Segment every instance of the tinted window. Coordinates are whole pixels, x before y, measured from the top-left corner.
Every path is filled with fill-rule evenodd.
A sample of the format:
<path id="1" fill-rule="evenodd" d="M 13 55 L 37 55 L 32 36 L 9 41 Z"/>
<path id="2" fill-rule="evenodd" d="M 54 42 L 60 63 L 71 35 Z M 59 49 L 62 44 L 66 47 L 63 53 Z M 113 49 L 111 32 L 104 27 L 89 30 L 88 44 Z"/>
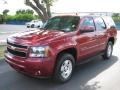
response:
<path id="1" fill-rule="evenodd" d="M 104 30 L 105 28 L 106 27 L 104 22 L 102 18 L 99 17 L 95 18 L 95 20 L 96 30 Z"/>

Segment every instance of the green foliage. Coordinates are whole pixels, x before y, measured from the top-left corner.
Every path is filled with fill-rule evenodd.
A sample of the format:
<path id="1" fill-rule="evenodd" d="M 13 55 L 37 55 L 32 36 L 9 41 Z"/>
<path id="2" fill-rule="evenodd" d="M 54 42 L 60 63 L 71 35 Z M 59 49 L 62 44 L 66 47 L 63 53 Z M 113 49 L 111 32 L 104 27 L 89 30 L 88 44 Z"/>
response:
<path id="1" fill-rule="evenodd" d="M 7 15 L 6 18 L 7 21 L 14 20 L 15 20 L 15 16 L 9 15 Z"/>
<path id="2" fill-rule="evenodd" d="M 6 47 L 7 46 L 0 45 L 0 59 L 3 59 L 4 57 L 4 51 Z"/>
<path id="3" fill-rule="evenodd" d="M 8 21 L 12 20 L 25 21 L 30 21 L 36 18 L 31 14 L 18 14 L 13 16 L 10 15 L 6 16 L 6 20 Z"/>
<path id="4" fill-rule="evenodd" d="M 17 20 L 20 21 L 30 21 L 34 19 L 38 19 L 38 16 L 34 16 L 33 13 L 34 15 L 34 11 L 29 9 L 26 10 L 22 9 L 15 12 L 17 13 L 14 15 L 7 15 L 6 17 L 6 21 L 16 20 L 17 22 Z"/>
<path id="5" fill-rule="evenodd" d="M 33 15 L 34 13 L 34 11 L 29 9 L 28 10 L 27 8 L 26 13 L 31 14 Z"/>
<path id="6" fill-rule="evenodd" d="M 19 15 L 15 15 L 15 20 L 26 21 L 30 21 L 34 19 L 34 16 L 31 14 L 17 14 Z"/>
<path id="7" fill-rule="evenodd" d="M 26 10 L 22 9 L 17 11 L 16 10 L 16 15 L 21 14 L 32 14 L 33 16 L 34 12 L 35 11 L 28 9 Z"/>
<path id="8" fill-rule="evenodd" d="M 34 15 L 34 19 L 37 20 L 35 19 L 40 19 L 38 15 Z"/>
<path id="9" fill-rule="evenodd" d="M 56 0 L 42 0 L 42 2 L 48 5 L 52 6 L 54 1 Z"/>
<path id="10" fill-rule="evenodd" d="M 120 16 L 116 17 L 112 17 L 115 22 L 120 22 Z"/>
<path id="11" fill-rule="evenodd" d="M 118 13 L 113 13 L 113 15 L 111 16 L 116 17 L 120 16 L 120 14 Z"/>
<path id="12" fill-rule="evenodd" d="M 112 17 L 115 22 L 120 22 L 120 14 L 118 13 L 113 13 Z"/>
<path id="13" fill-rule="evenodd" d="M 3 11 L 3 15 L 7 15 L 9 11 L 10 10 L 6 9 Z"/>
<path id="14" fill-rule="evenodd" d="M 3 14 L 2 16 L 0 13 L 0 24 L 2 24 L 4 20 Z"/>

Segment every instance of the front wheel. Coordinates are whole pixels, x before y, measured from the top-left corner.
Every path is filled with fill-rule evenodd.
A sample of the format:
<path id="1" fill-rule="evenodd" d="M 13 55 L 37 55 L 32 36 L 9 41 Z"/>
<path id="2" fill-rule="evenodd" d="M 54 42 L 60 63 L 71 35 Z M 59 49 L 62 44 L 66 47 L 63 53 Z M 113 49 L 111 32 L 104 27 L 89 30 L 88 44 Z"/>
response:
<path id="1" fill-rule="evenodd" d="M 110 59 L 112 55 L 113 49 L 113 43 L 110 41 L 109 41 L 105 50 L 103 57 L 105 59 Z"/>
<path id="2" fill-rule="evenodd" d="M 75 61 L 73 56 L 70 54 L 63 54 L 59 56 L 58 59 L 58 60 L 55 71 L 54 79 L 59 82 L 64 82 L 68 81 L 71 77 L 75 63 L 74 61 Z"/>

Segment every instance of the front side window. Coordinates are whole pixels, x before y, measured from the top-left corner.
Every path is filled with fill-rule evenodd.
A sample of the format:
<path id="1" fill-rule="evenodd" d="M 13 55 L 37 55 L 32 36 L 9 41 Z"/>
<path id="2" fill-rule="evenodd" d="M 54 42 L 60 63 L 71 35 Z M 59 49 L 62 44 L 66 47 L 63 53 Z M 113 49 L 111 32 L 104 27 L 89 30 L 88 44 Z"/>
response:
<path id="1" fill-rule="evenodd" d="M 107 27 L 106 26 L 102 18 L 98 17 L 97 17 L 93 20 L 95 20 L 96 30 L 103 30 Z"/>
<path id="2" fill-rule="evenodd" d="M 93 30 L 94 32 L 95 28 L 94 22 L 92 17 L 85 17 L 82 22 L 80 26 L 81 26 L 81 29 L 82 31 L 87 30 L 88 31 Z"/>
<path id="3" fill-rule="evenodd" d="M 57 30 L 66 32 L 70 32 L 75 30 L 78 25 L 80 18 L 76 16 L 56 16 L 58 17 L 54 17 L 50 19 L 44 24 L 43 28 L 47 30 Z"/>

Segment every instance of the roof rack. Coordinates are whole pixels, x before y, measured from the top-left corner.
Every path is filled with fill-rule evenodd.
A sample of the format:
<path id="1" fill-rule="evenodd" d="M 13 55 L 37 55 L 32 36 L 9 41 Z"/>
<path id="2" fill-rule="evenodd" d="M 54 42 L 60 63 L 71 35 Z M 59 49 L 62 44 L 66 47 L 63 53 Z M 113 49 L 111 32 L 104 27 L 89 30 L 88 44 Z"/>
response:
<path id="1" fill-rule="evenodd" d="M 56 16 L 60 15 L 61 16 L 66 15 L 70 15 L 83 16 L 87 16 L 85 15 L 92 16 L 112 16 L 113 13 L 111 12 L 69 12 L 67 13 L 52 13 L 52 16 Z"/>

